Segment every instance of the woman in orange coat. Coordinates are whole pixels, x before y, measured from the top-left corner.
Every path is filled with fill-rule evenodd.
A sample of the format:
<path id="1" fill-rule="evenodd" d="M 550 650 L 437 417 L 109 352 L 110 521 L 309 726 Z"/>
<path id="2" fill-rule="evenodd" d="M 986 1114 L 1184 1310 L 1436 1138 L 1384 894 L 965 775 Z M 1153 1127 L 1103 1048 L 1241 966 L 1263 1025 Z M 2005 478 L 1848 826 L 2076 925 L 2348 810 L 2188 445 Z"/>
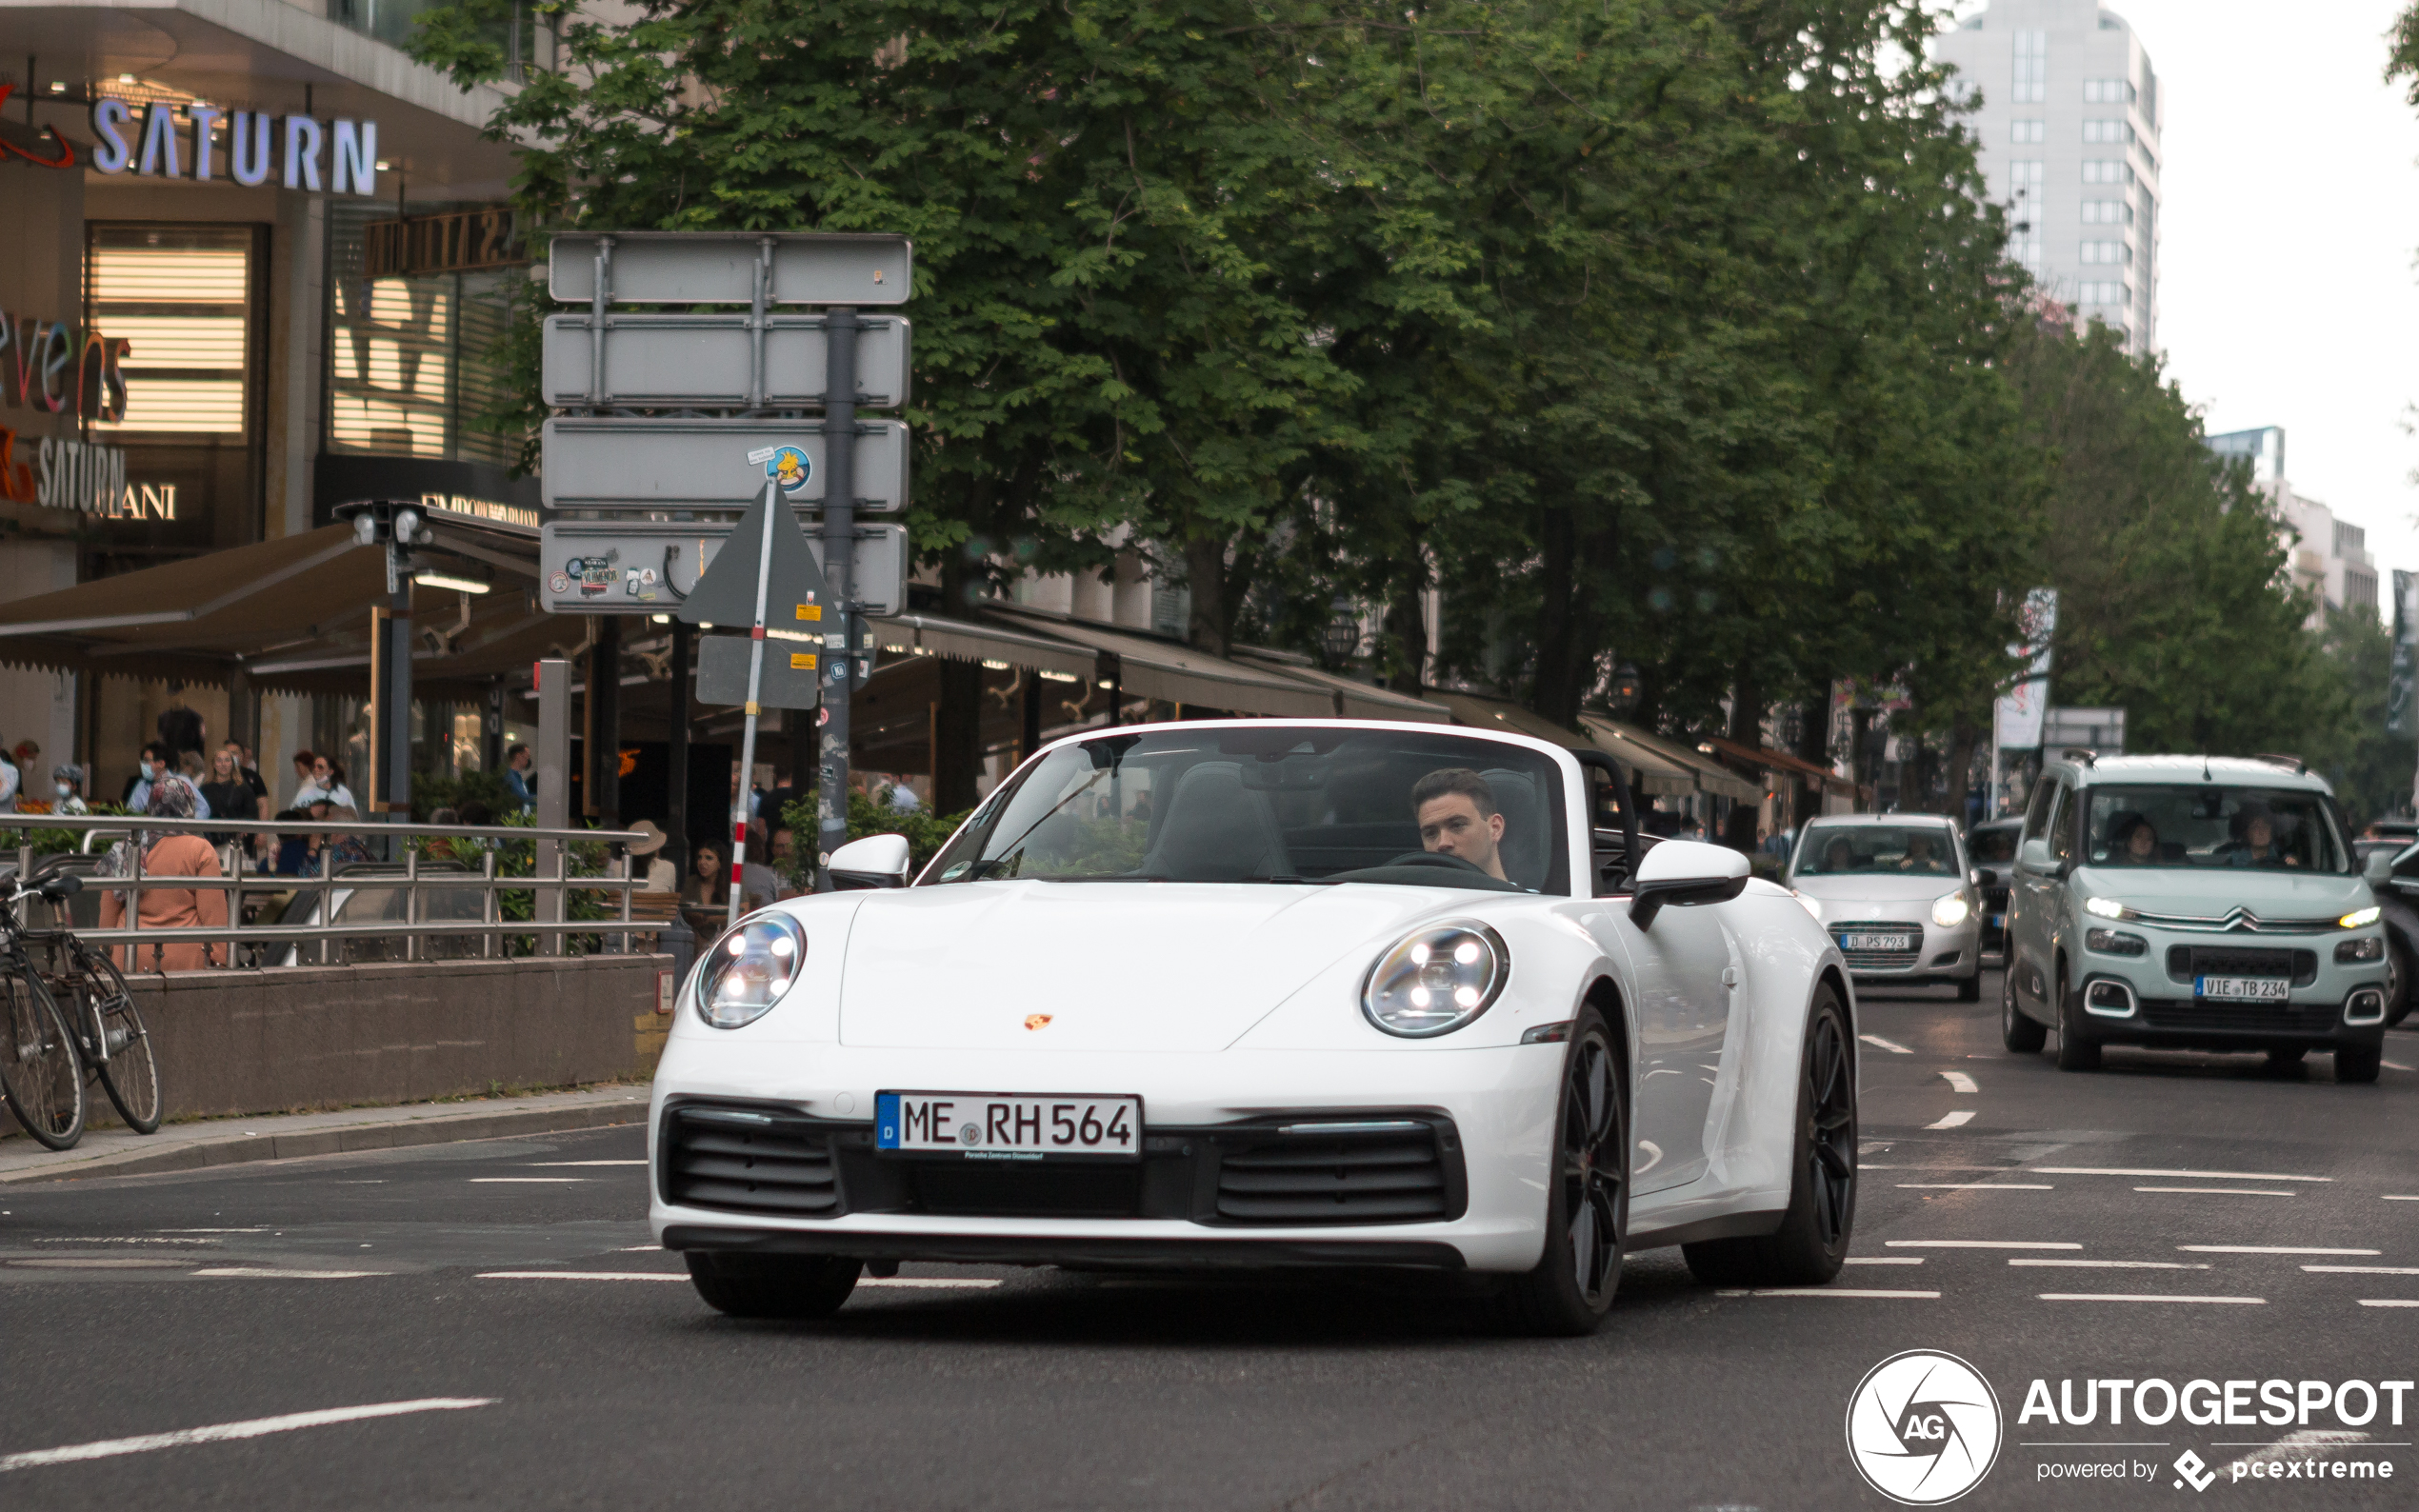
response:
<path id="1" fill-rule="evenodd" d="M 133 852 L 139 848 L 146 879 L 177 876 L 218 878 L 223 875 L 215 848 L 201 835 L 136 831 L 130 842 L 122 842 L 111 849 L 110 875 L 131 877 Z M 146 887 L 141 890 L 137 922 L 142 929 L 210 926 L 224 928 L 228 919 L 227 893 L 217 888 Z M 226 964 L 224 945 L 181 941 L 117 947 L 118 964 L 127 970 L 190 971 Z M 190 820 L 197 814 L 192 789 L 180 780 L 165 779 L 153 783 L 146 811 L 152 817 Z M 125 910 L 124 893 L 110 888 L 101 895 L 101 925 L 104 929 L 121 927 Z"/>

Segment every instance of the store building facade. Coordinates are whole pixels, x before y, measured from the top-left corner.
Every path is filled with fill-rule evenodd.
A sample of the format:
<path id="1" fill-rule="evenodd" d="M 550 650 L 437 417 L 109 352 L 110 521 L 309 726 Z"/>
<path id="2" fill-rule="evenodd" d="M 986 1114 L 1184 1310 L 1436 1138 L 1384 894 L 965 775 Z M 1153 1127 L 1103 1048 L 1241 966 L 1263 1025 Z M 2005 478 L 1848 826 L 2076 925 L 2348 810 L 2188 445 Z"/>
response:
<path id="1" fill-rule="evenodd" d="M 0 69 L 0 602 L 312 528 L 345 499 L 431 495 L 456 510 L 535 521 L 533 485 L 509 475 L 518 441 L 476 427 L 501 394 L 490 350 L 522 262 L 506 198 L 511 151 L 480 136 L 498 94 L 460 89 L 399 50 L 418 6 L 343 0 L 161 0 L 161 4 L 0 4 L 10 53 Z M 116 799 L 160 713 L 178 702 L 201 713 L 212 736 L 249 734 L 281 800 L 291 785 L 283 753 L 356 742 L 359 700 L 193 686 L 177 691 L 132 658 L 124 675 L 30 667 L 0 637 L 0 745 L 42 747 L 28 792 L 47 792 L 50 766 L 70 758 L 88 766 L 91 796 Z M 326 638 L 328 627 L 296 626 L 295 638 Z"/>

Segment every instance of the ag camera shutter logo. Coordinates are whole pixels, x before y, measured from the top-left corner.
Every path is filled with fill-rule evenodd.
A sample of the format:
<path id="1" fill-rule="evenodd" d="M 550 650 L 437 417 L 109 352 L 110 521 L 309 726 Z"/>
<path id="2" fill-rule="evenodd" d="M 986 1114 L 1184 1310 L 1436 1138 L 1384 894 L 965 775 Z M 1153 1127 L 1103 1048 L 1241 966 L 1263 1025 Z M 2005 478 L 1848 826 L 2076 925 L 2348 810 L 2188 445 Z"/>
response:
<path id="1" fill-rule="evenodd" d="M 1986 1478 L 2003 1442 L 2003 1421 L 1995 1393 L 1977 1370 L 1957 1356 L 1914 1349 L 1889 1358 L 1869 1371 L 1851 1396 L 1845 1428 L 1851 1458 L 1869 1485 L 1891 1500 L 1910 1506 L 1937 1506 L 1960 1498 Z"/>

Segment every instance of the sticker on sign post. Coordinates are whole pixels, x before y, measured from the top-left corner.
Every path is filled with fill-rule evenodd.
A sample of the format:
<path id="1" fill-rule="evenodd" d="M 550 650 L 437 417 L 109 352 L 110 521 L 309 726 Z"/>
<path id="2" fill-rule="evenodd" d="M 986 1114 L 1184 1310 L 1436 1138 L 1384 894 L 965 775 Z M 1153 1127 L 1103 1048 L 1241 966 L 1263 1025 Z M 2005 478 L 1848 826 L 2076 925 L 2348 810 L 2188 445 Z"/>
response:
<path id="1" fill-rule="evenodd" d="M 762 464 L 772 458 L 780 448 L 776 447 L 755 448 L 748 453 L 747 459 L 750 465 Z"/>
<path id="2" fill-rule="evenodd" d="M 770 457 L 765 464 L 767 477 L 778 484 L 784 495 L 793 495 L 805 489 L 811 472 L 811 462 L 803 449 L 794 446 L 784 446 L 772 449 Z"/>

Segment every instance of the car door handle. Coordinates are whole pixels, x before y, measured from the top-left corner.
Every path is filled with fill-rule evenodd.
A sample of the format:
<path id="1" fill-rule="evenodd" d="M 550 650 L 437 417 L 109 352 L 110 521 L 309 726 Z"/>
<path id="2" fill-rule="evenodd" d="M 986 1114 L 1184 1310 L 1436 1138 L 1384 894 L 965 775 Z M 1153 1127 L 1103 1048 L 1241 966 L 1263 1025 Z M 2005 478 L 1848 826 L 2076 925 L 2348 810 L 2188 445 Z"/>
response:
<path id="1" fill-rule="evenodd" d="M 1721 983 L 1727 988 L 1735 988 L 1738 984 L 1738 972 L 1734 966 L 1726 966 L 1721 972 Z"/>

